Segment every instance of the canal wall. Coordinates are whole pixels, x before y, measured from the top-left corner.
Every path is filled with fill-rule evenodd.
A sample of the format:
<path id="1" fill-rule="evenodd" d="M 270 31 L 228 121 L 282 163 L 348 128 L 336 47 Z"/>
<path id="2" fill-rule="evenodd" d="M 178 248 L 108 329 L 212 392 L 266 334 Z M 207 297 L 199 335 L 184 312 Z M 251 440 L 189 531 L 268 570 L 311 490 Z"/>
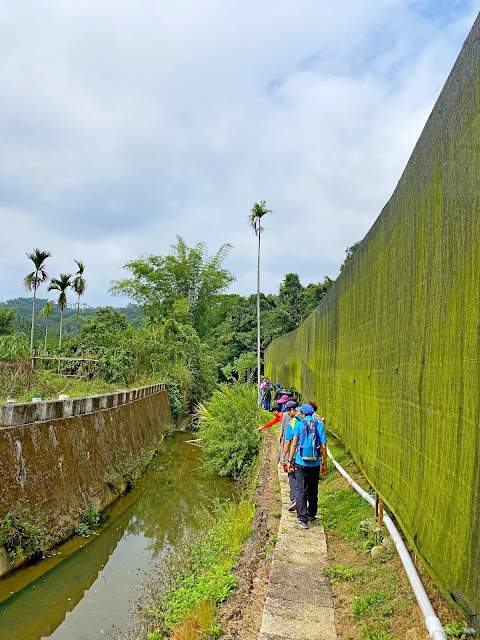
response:
<path id="1" fill-rule="evenodd" d="M 480 626 L 480 178 L 480 22 L 477 18 L 416 146 L 393 195 L 322 303 L 297 330 L 272 342 L 265 352 L 265 372 L 272 381 L 299 389 L 304 400 L 315 399 L 327 420 L 327 426 L 344 441 L 362 470 L 392 510 L 417 554 L 421 557 L 440 589 Z"/>
<path id="2" fill-rule="evenodd" d="M 119 495 L 105 481 L 118 464 L 138 456 L 142 449 L 152 449 L 163 437 L 163 427 L 172 421 L 165 383 L 152 386 L 81 398 L 0 406 L 0 520 L 17 502 L 25 500 L 41 525 L 48 531 L 48 543 L 52 545 L 70 532 L 73 524 L 77 522 L 90 500 L 98 511 L 104 508 Z M 14 567 L 3 548 L 0 557 L 0 576 Z"/>

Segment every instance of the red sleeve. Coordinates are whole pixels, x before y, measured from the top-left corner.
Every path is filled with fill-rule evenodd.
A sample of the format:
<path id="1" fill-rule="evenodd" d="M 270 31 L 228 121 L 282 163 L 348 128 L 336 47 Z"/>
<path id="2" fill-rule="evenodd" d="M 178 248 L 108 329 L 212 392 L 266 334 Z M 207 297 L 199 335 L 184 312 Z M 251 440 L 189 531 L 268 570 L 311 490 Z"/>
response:
<path id="1" fill-rule="evenodd" d="M 280 422 L 282 419 L 282 417 L 280 416 L 275 417 L 275 418 L 263 425 L 262 429 L 268 428 L 272 426 L 276 423 Z"/>

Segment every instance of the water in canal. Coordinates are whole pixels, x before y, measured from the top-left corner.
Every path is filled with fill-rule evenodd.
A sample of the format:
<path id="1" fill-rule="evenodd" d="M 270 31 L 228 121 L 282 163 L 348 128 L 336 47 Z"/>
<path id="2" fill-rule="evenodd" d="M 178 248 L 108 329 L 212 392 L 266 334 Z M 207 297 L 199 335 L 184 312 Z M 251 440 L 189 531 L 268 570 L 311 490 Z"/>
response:
<path id="1" fill-rule="evenodd" d="M 197 505 L 210 505 L 214 497 L 223 498 L 233 496 L 233 486 L 228 480 L 201 470 L 201 449 L 185 442 L 191 435 L 178 433 L 162 444 L 161 450 L 135 488 L 117 500 L 107 511 L 98 535 L 86 538 L 76 536 L 57 548 L 50 557 L 22 569 L 0 580 L 0 640 L 39 640 L 43 638 L 58 640 L 96 640 L 106 636 L 113 627 L 126 629 L 133 604 L 139 595 L 138 587 L 154 560 L 163 558 L 195 523 L 192 513 Z"/>

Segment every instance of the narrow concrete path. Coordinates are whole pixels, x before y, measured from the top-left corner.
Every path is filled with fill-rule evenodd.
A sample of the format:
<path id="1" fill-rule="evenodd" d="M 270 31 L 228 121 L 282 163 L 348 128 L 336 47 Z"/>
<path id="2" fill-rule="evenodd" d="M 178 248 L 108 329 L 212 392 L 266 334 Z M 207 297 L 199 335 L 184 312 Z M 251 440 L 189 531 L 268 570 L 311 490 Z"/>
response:
<path id="1" fill-rule="evenodd" d="M 286 510 L 290 503 L 287 475 L 280 469 L 279 474 L 282 499 L 282 513 L 279 527 L 278 540 L 274 550 L 261 627 L 258 640 L 337 640 L 334 619 L 334 610 L 330 582 L 323 572 L 323 568 L 328 566 L 326 538 L 323 525 L 318 522 L 310 526 L 308 530 L 302 530 L 292 525 L 296 516 Z"/>

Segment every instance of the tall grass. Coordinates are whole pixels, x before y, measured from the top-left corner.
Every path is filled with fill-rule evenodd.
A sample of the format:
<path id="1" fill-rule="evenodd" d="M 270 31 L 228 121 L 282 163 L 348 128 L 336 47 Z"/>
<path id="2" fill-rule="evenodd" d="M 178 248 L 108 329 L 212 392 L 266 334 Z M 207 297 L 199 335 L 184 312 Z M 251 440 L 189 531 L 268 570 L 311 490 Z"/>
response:
<path id="1" fill-rule="evenodd" d="M 29 355 L 29 350 L 30 346 L 27 337 L 16 335 L 5 335 L 0 337 L 0 361 L 12 362 L 15 361 L 28 361 Z"/>
<path id="2" fill-rule="evenodd" d="M 215 391 L 209 401 L 198 405 L 197 410 L 198 421 L 197 426 L 199 436 L 201 440 L 205 461 L 204 465 L 207 470 L 214 471 L 223 476 L 228 476 L 237 479 L 248 474 L 257 459 L 261 442 L 261 437 L 257 429 L 259 425 L 269 419 L 269 414 L 257 406 L 257 393 L 253 385 L 235 384 L 233 385 L 223 385 L 219 390 Z"/>

